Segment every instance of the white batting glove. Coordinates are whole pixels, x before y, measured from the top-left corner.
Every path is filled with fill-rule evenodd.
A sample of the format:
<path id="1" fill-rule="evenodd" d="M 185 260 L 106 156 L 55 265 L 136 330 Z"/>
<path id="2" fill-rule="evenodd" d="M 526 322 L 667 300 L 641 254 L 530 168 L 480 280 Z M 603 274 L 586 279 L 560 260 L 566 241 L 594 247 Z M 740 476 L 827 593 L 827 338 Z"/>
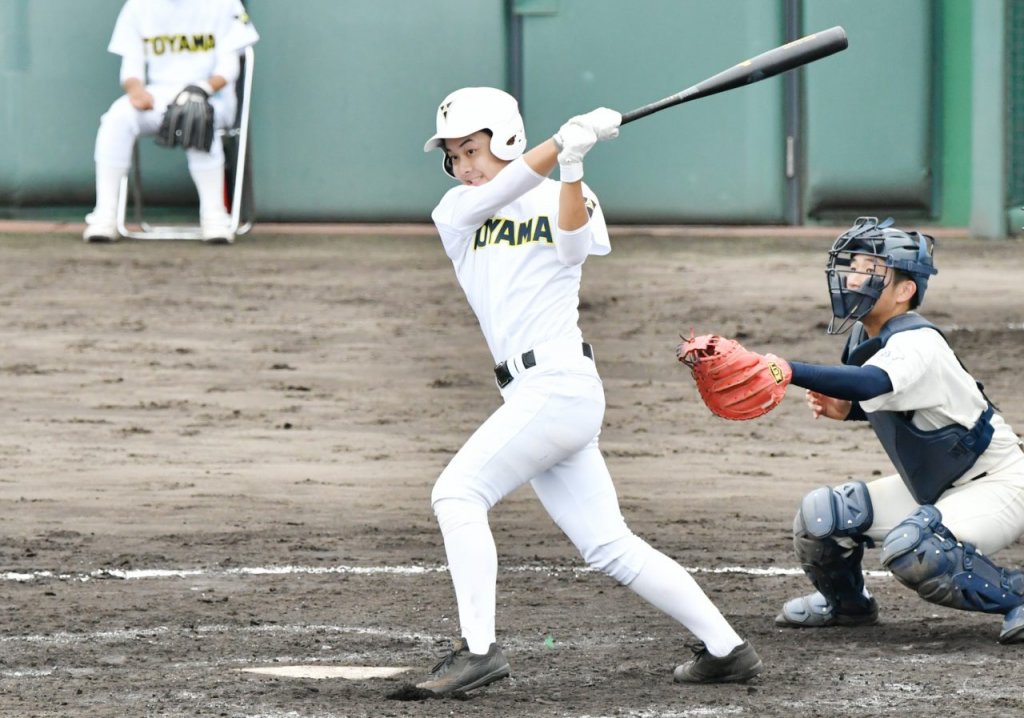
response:
<path id="1" fill-rule="evenodd" d="M 564 124 L 553 138 L 559 150 L 557 157 L 560 169 L 560 181 L 565 182 L 577 182 L 583 178 L 583 159 L 586 154 L 597 142 L 597 136 L 593 130 L 571 120 Z"/>
<path id="2" fill-rule="evenodd" d="M 596 134 L 598 141 L 605 141 L 618 137 L 622 118 L 621 113 L 607 108 L 602 107 L 585 114 L 574 117 L 569 121 L 588 127 Z"/>

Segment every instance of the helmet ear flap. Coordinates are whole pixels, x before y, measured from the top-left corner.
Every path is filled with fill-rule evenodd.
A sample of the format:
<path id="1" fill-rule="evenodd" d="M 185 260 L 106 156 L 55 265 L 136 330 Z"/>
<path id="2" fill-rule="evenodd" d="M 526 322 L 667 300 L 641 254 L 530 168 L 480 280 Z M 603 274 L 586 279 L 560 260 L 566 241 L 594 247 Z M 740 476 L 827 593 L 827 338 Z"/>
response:
<path id="1" fill-rule="evenodd" d="M 502 127 L 492 128 L 492 136 L 490 146 L 492 154 L 499 159 L 509 161 L 517 159 L 525 151 L 526 141 L 525 130 L 522 118 L 518 114 Z"/>
<path id="2" fill-rule="evenodd" d="M 444 172 L 451 177 L 455 178 L 452 161 L 449 155 L 444 151 L 442 159 L 442 167 Z"/>

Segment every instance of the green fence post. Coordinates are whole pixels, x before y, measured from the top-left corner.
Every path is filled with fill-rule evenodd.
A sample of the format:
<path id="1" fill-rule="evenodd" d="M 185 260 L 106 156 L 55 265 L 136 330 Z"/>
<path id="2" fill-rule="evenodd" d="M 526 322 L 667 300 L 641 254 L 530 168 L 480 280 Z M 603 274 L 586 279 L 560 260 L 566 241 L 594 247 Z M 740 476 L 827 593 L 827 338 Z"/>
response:
<path id="1" fill-rule="evenodd" d="M 988 0 L 972 3 L 973 24 L 972 29 L 973 64 L 972 85 L 972 125 L 971 140 L 972 162 L 970 230 L 972 236 L 1003 239 L 1007 236 L 1007 200 L 1006 115 L 1006 61 L 1004 28 L 1006 11 L 1005 0 Z"/>

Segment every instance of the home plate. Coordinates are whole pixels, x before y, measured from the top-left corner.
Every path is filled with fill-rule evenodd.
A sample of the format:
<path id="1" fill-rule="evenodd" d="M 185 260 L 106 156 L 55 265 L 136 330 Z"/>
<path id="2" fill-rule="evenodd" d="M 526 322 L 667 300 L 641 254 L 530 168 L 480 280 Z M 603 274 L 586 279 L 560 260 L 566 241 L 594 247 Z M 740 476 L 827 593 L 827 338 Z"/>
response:
<path id="1" fill-rule="evenodd" d="M 282 666 L 240 669 L 245 672 L 282 677 L 323 679 L 332 678 L 340 678 L 352 680 L 360 680 L 390 677 L 408 671 L 410 667 L 366 666 L 342 666 L 299 665 L 295 666 Z"/>

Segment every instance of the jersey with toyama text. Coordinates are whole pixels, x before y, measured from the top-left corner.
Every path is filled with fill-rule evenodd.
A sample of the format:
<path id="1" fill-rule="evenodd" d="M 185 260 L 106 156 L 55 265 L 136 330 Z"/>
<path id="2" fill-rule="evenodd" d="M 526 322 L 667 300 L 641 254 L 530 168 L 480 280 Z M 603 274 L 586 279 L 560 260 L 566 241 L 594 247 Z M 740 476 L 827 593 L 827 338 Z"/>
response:
<path id="1" fill-rule="evenodd" d="M 921 328 L 893 334 L 882 349 L 865 362 L 865 366 L 876 366 L 886 372 L 892 383 L 893 391 L 859 403 L 865 412 L 884 411 L 904 412 L 913 411 L 912 423 L 921 430 L 931 431 L 954 423 L 971 429 L 988 405 L 974 379 L 963 367 L 942 335 L 933 329 Z M 1000 415 L 996 412 L 991 418 L 994 434 L 990 444 L 965 477 L 958 480 L 955 486 L 984 472 L 993 473 L 1006 464 L 1021 459 L 1020 439 Z"/>
<path id="2" fill-rule="evenodd" d="M 476 316 L 496 363 L 550 340 L 582 340 L 578 310 L 583 261 L 569 267 L 560 260 L 556 251 L 560 183 L 537 174 L 520 158 L 506 166 L 491 181 L 477 187 L 463 185 L 450 189 L 431 213 L 446 253 L 453 263 L 456 275 Z M 604 217 L 595 195 L 584 183 L 583 192 L 590 219 L 581 231 L 589 233 L 588 254 L 603 255 L 612 251 Z"/>
<path id="3" fill-rule="evenodd" d="M 148 76 L 146 84 L 182 86 L 206 80 L 213 74 L 221 56 L 230 53 L 235 55 L 260 39 L 240 0 L 127 0 L 119 15 L 107 51 L 137 62 L 144 61 Z"/>

